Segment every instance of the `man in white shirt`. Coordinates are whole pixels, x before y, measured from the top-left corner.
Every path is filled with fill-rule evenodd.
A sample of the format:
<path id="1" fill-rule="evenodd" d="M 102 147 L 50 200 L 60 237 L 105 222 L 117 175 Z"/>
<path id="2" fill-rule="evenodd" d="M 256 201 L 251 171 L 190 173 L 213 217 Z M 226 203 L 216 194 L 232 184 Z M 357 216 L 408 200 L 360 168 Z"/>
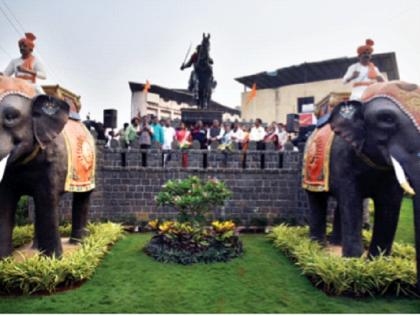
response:
<path id="1" fill-rule="evenodd" d="M 285 125 L 283 123 L 279 123 L 278 126 L 278 139 L 280 147 L 280 151 L 284 151 L 284 146 L 286 143 L 288 139 L 288 134 L 285 129 Z"/>
<path id="2" fill-rule="evenodd" d="M 237 121 L 236 123 L 235 121 L 234 126 L 231 132 L 231 138 L 232 142 L 237 143 L 239 151 L 240 150 L 242 149 L 242 142 L 244 138 L 244 133 L 242 129 L 242 127 Z"/>
<path id="3" fill-rule="evenodd" d="M 29 82 L 33 84 L 38 93 L 42 94 L 44 92 L 40 86 L 36 84 L 36 79 L 46 80 L 46 75 L 44 67 L 37 57 L 35 57 L 32 53 L 35 46 L 34 41 L 37 38 L 31 33 L 25 33 L 25 37 L 20 39 L 18 43 L 21 55 L 21 57 L 12 60 L 6 68 L 3 74 L 5 76 L 15 76 L 16 78 L 20 78 Z"/>
<path id="4" fill-rule="evenodd" d="M 358 47 L 357 51 L 359 59 L 359 62 L 354 64 L 349 67 L 346 73 L 343 78 L 343 84 L 352 83 L 352 92 L 349 100 L 355 100 L 360 101 L 363 93 L 369 85 L 373 84 L 377 82 L 383 82 L 384 80 L 378 69 L 371 61 L 371 56 L 373 52 L 373 47 L 374 43 L 371 39 L 367 39 L 366 44 Z"/>
<path id="5" fill-rule="evenodd" d="M 264 127 L 262 125 L 262 120 L 258 117 L 255 122 L 255 124 L 251 129 L 250 133 L 249 140 L 252 141 L 256 142 L 256 150 L 261 151 L 265 150 L 265 145 L 264 141 L 263 141 L 266 134 Z M 261 169 L 265 169 L 265 155 L 261 153 L 260 158 L 260 163 Z"/>
<path id="6" fill-rule="evenodd" d="M 174 140 L 176 135 L 176 131 L 175 130 L 171 125 L 169 119 L 166 119 L 163 128 L 163 142 L 162 146 L 163 154 L 163 166 L 165 167 L 167 163 L 170 159 L 170 152 L 169 152 L 172 148 L 172 144 Z"/>
<path id="7" fill-rule="evenodd" d="M 260 142 L 262 142 L 263 141 L 266 134 L 266 133 L 263 127 L 262 128 L 262 123 L 261 119 L 257 118 L 255 122 L 255 125 L 251 128 L 250 135 L 250 141 L 252 141 L 257 142 L 257 146 L 259 141 Z"/>

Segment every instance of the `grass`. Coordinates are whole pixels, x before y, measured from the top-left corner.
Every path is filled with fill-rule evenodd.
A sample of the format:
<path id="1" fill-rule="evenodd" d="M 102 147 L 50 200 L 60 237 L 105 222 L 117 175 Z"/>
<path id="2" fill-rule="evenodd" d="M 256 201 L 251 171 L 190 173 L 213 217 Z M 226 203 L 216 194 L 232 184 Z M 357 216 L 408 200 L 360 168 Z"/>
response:
<path id="1" fill-rule="evenodd" d="M 396 240 L 401 241 L 399 242 L 405 243 L 414 244 L 415 237 L 414 230 L 413 207 L 412 199 L 404 198 L 402 205 L 401 210 L 399 221 L 399 227 L 396 234 Z"/>
<path id="2" fill-rule="evenodd" d="M 243 257 L 235 259 L 228 263 L 202 264 L 187 266 L 158 263 L 140 251 L 150 238 L 149 234 L 133 234 L 116 244 L 113 249 L 104 259 L 93 278 L 78 289 L 49 296 L 21 297 L 0 297 L 0 312 L 11 313 L 181 313 L 341 313 L 420 313 L 420 299 L 386 297 L 356 299 L 341 297 L 330 297 L 314 287 L 286 257 L 282 254 L 262 235 L 246 235 L 242 236 L 246 252 Z M 401 240 L 409 241 L 413 234 L 412 211 L 405 201 L 402 213 L 399 231 L 397 237 Z"/>

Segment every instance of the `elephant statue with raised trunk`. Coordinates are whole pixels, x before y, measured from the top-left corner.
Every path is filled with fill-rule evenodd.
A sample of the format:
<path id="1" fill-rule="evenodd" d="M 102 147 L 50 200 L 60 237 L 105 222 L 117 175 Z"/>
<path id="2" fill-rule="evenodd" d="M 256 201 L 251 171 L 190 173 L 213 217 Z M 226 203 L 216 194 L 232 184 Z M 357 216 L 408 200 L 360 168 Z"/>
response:
<path id="1" fill-rule="evenodd" d="M 308 140 L 305 150 L 303 172 L 303 187 L 307 190 L 310 208 L 310 234 L 312 239 L 325 243 L 327 201 L 329 196 L 335 196 L 338 204 L 334 226 L 335 241 L 342 243 L 343 256 L 352 257 L 360 257 L 364 251 L 362 241 L 362 202 L 364 198 L 372 198 L 375 207 L 373 233 L 368 254 L 375 256 L 381 253 L 390 254 L 399 218 L 400 208 L 404 191 L 413 197 L 414 203 L 415 244 L 417 255 L 417 270 L 420 270 L 420 89 L 417 85 L 398 81 L 391 81 L 384 83 L 377 83 L 367 88 L 363 95 L 362 102 L 352 101 L 343 102 L 335 107 L 331 114 Z M 420 291 L 420 272 L 417 272 L 417 287 Z"/>
<path id="2" fill-rule="evenodd" d="M 81 122 L 73 119 L 69 119 L 69 104 L 62 100 L 46 95 L 37 95 L 33 86 L 20 79 L 0 77 L 0 258 L 10 256 L 13 250 L 12 237 L 17 202 L 22 195 L 28 195 L 33 197 L 35 206 L 35 237 L 38 249 L 46 255 L 54 255 L 59 258 L 62 254 L 62 246 L 58 228 L 59 223 L 58 206 L 61 195 L 65 192 L 73 192 L 71 242 L 78 242 L 84 237 L 91 191 L 94 189 L 95 163 L 95 148 L 93 138 Z"/>

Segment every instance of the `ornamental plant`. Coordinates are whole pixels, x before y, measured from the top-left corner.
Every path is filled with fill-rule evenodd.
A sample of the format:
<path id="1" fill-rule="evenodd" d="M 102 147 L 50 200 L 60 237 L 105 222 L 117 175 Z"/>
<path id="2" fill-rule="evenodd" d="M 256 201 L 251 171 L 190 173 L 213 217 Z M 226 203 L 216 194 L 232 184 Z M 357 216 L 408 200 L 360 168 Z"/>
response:
<path id="1" fill-rule="evenodd" d="M 13 257 L 9 257 L 0 261 L 0 295 L 7 294 L 22 294 L 29 295 L 37 292 L 46 293 L 53 293 L 58 288 L 69 288 L 86 280 L 91 278 L 102 259 L 107 253 L 111 249 L 111 245 L 123 237 L 123 229 L 121 225 L 110 223 L 103 223 L 99 224 L 89 224 L 87 227 L 89 234 L 82 242 L 80 247 L 76 250 L 64 256 L 60 259 L 37 254 L 22 261 L 17 261 Z M 32 225 L 15 228 L 13 232 L 13 246 L 17 247 L 30 241 L 33 237 L 34 229 Z M 68 225 L 60 228 L 60 234 L 63 236 L 69 236 L 71 227 Z"/>
<path id="2" fill-rule="evenodd" d="M 159 222 L 157 219 L 149 222 L 148 227 L 156 233 L 146 247 L 145 251 L 148 255 L 161 262 L 173 262 L 181 264 L 190 264 L 200 262 L 208 263 L 213 262 L 224 262 L 239 256 L 243 253 L 242 243 L 235 232 L 236 226 L 232 221 L 224 221 L 226 222 L 215 221 L 208 227 L 195 226 L 188 222 L 167 221 Z"/>
<path id="3" fill-rule="evenodd" d="M 159 206 L 169 206 L 175 208 L 179 213 L 177 218 L 179 222 L 189 222 L 195 226 L 203 226 L 206 221 L 206 215 L 211 211 L 218 207 L 223 206 L 225 202 L 232 194 L 230 190 L 226 187 L 224 183 L 213 178 L 205 182 L 196 176 L 192 176 L 182 180 L 169 180 L 162 186 L 162 190 L 158 194 L 155 199 Z"/>
<path id="4" fill-rule="evenodd" d="M 364 256 L 357 258 L 340 257 L 330 254 L 318 243 L 309 239 L 309 227 L 290 227 L 286 225 L 281 225 L 274 228 L 268 237 L 272 240 L 274 246 L 278 248 L 296 264 L 315 286 L 332 295 L 348 295 L 358 297 L 380 295 L 414 296 L 418 297 L 415 286 L 416 285 L 415 250 L 413 246 L 394 242 L 392 254 L 388 256 L 381 255 L 371 258 Z M 369 244 L 371 232 L 363 231 L 364 244 Z"/>

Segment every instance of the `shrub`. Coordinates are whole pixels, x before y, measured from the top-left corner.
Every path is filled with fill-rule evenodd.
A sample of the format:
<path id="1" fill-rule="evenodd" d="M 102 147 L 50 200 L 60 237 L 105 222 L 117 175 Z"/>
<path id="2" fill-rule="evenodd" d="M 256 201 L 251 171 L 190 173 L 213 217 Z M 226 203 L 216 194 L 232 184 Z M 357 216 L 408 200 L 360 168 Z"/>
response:
<path id="1" fill-rule="evenodd" d="M 188 222 L 165 221 L 160 223 L 157 219 L 149 222 L 149 227 L 156 232 L 151 240 L 145 248 L 146 253 L 158 261 L 163 262 L 173 262 L 181 264 L 190 264 L 200 262 L 208 263 L 226 261 L 239 256 L 243 253 L 242 243 L 239 238 L 235 233 L 235 224 L 231 221 L 227 221 L 223 222 L 217 221 L 212 222 L 211 227 L 204 228 L 195 226 Z"/>
<path id="2" fill-rule="evenodd" d="M 191 176 L 183 180 L 169 180 L 163 185 L 161 190 L 156 197 L 157 204 L 161 206 L 169 206 L 174 208 L 179 211 L 178 218 L 178 222 L 190 222 L 194 225 L 204 225 L 207 214 L 216 207 L 223 205 L 226 200 L 230 197 L 232 193 L 224 184 L 224 183 L 215 179 L 211 179 L 206 182 L 195 176 Z"/>
<path id="3" fill-rule="evenodd" d="M 22 196 L 19 200 L 17 204 L 16 213 L 16 221 L 15 221 L 17 226 L 21 226 L 29 224 L 30 220 L 29 219 L 29 211 L 28 200 L 28 196 Z"/>
<path id="4" fill-rule="evenodd" d="M 273 241 L 274 245 L 280 249 L 298 265 L 315 286 L 323 289 L 326 293 L 334 295 L 345 295 L 349 294 L 354 296 L 381 295 L 391 293 L 397 295 L 416 295 L 415 290 L 416 279 L 415 266 L 415 251 L 412 246 L 394 243 L 392 256 L 380 256 L 370 259 L 366 257 L 356 258 L 345 258 L 328 254 L 318 243 L 311 240 L 308 235 L 309 231 L 308 227 L 291 227 L 283 225 L 274 228 L 268 237 Z M 363 232 L 364 242 L 368 243 L 371 236 L 370 232 Z"/>
<path id="5" fill-rule="evenodd" d="M 67 255 L 60 259 L 53 257 L 47 257 L 40 254 L 37 254 L 21 262 L 17 262 L 11 257 L 5 259 L 0 262 L 0 293 L 5 294 L 31 294 L 41 291 L 54 292 L 57 287 L 68 287 L 90 278 L 98 265 L 101 259 L 109 250 L 111 244 L 113 244 L 122 237 L 123 231 L 121 225 L 110 223 L 102 224 L 88 224 L 89 235 L 83 241 L 79 249 Z M 32 233 L 30 239 L 33 237 L 33 227 L 28 226 L 20 229 L 16 228 L 14 232 L 14 246 L 19 242 L 27 238 L 30 232 Z M 65 227 L 60 230 L 65 233 L 69 232 L 69 228 Z"/>

